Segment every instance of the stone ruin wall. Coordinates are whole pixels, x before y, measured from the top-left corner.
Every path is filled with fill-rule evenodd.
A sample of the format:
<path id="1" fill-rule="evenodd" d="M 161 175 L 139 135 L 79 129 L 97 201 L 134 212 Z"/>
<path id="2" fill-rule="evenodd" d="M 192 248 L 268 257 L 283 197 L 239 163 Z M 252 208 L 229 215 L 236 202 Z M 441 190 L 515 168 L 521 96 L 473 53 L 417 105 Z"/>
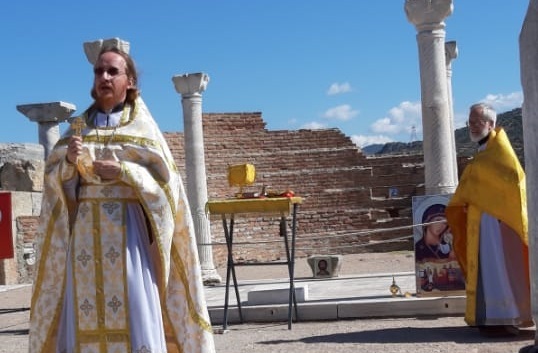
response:
<path id="1" fill-rule="evenodd" d="M 291 189 L 299 196 L 303 197 L 303 204 L 299 207 L 297 235 L 297 258 L 315 254 L 342 254 L 362 252 L 401 250 L 413 248 L 411 237 L 392 243 L 383 243 L 384 240 L 413 235 L 411 228 L 365 234 L 366 230 L 407 226 L 412 225 L 411 208 L 411 196 L 424 194 L 423 155 L 392 156 L 369 158 L 365 157 L 351 140 L 337 129 L 283 131 L 268 131 L 260 113 L 203 114 L 205 158 L 207 169 L 209 198 L 231 197 L 239 188 L 228 187 L 227 165 L 253 163 L 256 169 L 256 180 L 254 185 L 247 187 L 243 191 L 261 191 L 263 185 L 269 186 L 269 190 L 280 191 Z M 234 234 L 236 242 L 274 241 L 267 245 L 247 246 L 234 245 L 236 258 L 255 261 L 281 258 L 286 254 L 279 238 L 278 222 L 273 218 L 259 214 L 259 217 L 236 217 Z M 165 133 L 166 137 L 180 170 L 184 171 L 183 135 L 179 133 Z M 224 236 L 220 216 L 211 216 L 211 232 L 214 242 L 224 243 Z M 213 246 L 214 261 L 219 265 L 224 264 L 226 253 L 224 246 Z M 389 187 L 398 187 L 399 197 L 389 198 Z"/>
<path id="2" fill-rule="evenodd" d="M 41 192 L 43 188 L 44 161 L 43 163 L 44 154 L 43 147 L 37 144 L 26 144 L 0 143 L 0 190 L 31 192 Z"/>
<path id="3" fill-rule="evenodd" d="M 12 259 L 0 260 L 0 284 L 29 283 L 33 277 L 34 261 L 34 241 L 41 201 L 41 192 L 43 188 L 44 159 L 44 152 L 42 146 L 35 144 L 24 144 L 0 143 L 0 191 L 11 191 L 12 232 L 14 243 L 15 257 Z M 0 236 L 8 238 L 5 234 L 0 234 Z"/>
<path id="4" fill-rule="evenodd" d="M 260 191 L 264 184 L 274 191 L 294 190 L 304 200 L 299 209 L 297 235 L 297 258 L 315 254 L 341 254 L 412 249 L 411 196 L 424 194 L 423 155 L 365 157 L 352 141 L 337 129 L 282 131 L 268 131 L 260 113 L 203 113 L 203 119 L 209 198 L 231 197 L 238 190 L 227 185 L 227 165 L 250 163 L 255 164 L 257 176 L 255 184 L 244 191 Z M 11 151 L 1 156 L 12 155 L 7 159 L 0 159 L 0 188 L 17 192 L 18 198 L 37 200 L 42 189 L 43 155 L 41 146 L 33 144 L 26 145 L 0 144 L 0 149 Z M 238 259 L 264 261 L 285 256 L 279 233 L 278 222 L 272 217 L 260 215 L 252 218 L 236 217 L 235 234 L 237 242 L 272 241 L 268 245 L 234 246 Z M 32 276 L 33 264 L 29 259 L 33 243 L 39 207 L 33 205 L 18 213 L 14 220 L 19 268 L 14 269 L 10 261 L 0 261 L 0 280 L 15 276 L 12 271 L 18 271 L 19 282 L 26 282 Z M 185 182 L 183 133 L 165 133 L 175 159 Z M 219 217 L 211 216 L 211 232 L 214 242 L 224 244 L 222 222 Z M 226 251 L 223 245 L 214 245 L 213 250 L 215 265 L 225 264 Z M 391 186 L 398 188 L 399 197 L 388 198 Z M 392 228 L 407 226 L 403 229 L 368 233 L 368 230 Z M 384 241 L 406 236 L 406 239 L 388 243 Z"/>

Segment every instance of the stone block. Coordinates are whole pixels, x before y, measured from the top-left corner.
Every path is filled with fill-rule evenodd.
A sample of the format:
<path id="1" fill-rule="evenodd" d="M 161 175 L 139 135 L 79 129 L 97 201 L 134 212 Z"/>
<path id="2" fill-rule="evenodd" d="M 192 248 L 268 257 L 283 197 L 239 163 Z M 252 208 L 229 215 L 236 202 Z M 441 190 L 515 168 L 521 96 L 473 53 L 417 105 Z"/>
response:
<path id="1" fill-rule="evenodd" d="M 343 260 L 343 255 L 312 255 L 307 258 L 307 261 L 312 271 L 314 278 L 325 278 L 338 277 Z"/>
<path id="2" fill-rule="evenodd" d="M 0 169 L 0 185 L 3 190 L 16 191 L 42 191 L 43 187 L 44 163 L 43 161 L 16 161 L 14 162 L 7 162 L 2 165 Z"/>
<path id="3" fill-rule="evenodd" d="M 261 305 L 278 304 L 282 304 L 289 303 L 289 287 L 285 288 L 270 288 L 266 289 L 254 290 L 248 292 L 248 305 Z M 297 302 L 305 302 L 308 298 L 308 285 L 303 285 L 299 286 L 295 285 L 295 294 Z"/>

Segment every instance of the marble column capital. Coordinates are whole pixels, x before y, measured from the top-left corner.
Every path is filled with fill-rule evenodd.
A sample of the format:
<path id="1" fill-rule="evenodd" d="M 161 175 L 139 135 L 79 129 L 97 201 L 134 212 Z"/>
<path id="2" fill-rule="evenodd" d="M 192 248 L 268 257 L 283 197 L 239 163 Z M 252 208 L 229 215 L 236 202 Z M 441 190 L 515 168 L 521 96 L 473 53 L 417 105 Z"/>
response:
<path id="1" fill-rule="evenodd" d="M 67 120 L 76 109 L 74 104 L 58 101 L 60 102 L 41 103 L 17 105 L 16 107 L 18 111 L 30 119 L 31 121 L 40 123 L 57 122 L 62 122 Z"/>
<path id="2" fill-rule="evenodd" d="M 130 50 L 130 44 L 129 42 L 116 37 L 115 38 L 105 39 L 101 39 L 91 42 L 84 42 L 83 45 L 84 51 L 88 60 L 90 64 L 94 65 L 102 48 L 105 47 L 115 47 L 128 54 Z"/>
<path id="3" fill-rule="evenodd" d="M 201 96 L 201 94 L 206 88 L 209 81 L 209 76 L 204 73 L 194 73 L 190 74 L 186 74 L 173 76 L 172 80 L 174 84 L 176 91 L 182 95 L 182 97 L 187 98 L 192 97 Z"/>
<path id="4" fill-rule="evenodd" d="M 452 0 L 405 0 L 404 8 L 408 21 L 415 25 L 418 30 L 432 30 L 446 27 L 445 26 L 444 19 L 452 14 L 453 8 L 453 4 Z"/>
<path id="5" fill-rule="evenodd" d="M 449 41 L 445 43 L 445 50 L 446 66 L 450 66 L 452 60 L 457 58 L 458 54 L 458 50 L 456 41 Z"/>

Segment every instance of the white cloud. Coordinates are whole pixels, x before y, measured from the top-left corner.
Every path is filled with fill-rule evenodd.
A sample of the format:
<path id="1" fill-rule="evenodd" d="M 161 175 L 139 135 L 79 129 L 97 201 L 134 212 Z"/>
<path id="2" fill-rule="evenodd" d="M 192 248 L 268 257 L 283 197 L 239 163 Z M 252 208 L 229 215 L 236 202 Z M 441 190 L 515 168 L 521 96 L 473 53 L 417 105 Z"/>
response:
<path id="1" fill-rule="evenodd" d="M 505 94 L 489 94 L 481 101 L 486 103 L 492 106 L 498 113 L 502 113 L 522 106 L 523 98 L 523 93 L 520 91 L 516 92 Z"/>
<path id="2" fill-rule="evenodd" d="M 298 123 L 298 119 L 296 118 L 291 118 L 288 120 L 288 124 L 292 126 L 297 124 Z"/>
<path id="3" fill-rule="evenodd" d="M 371 124 L 371 130 L 376 133 L 384 133 L 393 135 L 401 132 L 401 127 L 394 123 L 390 118 L 386 117 L 385 118 L 379 119 L 375 121 L 375 122 Z"/>
<path id="4" fill-rule="evenodd" d="M 311 130 L 323 129 L 327 128 L 327 125 L 322 123 L 314 122 L 308 122 L 310 123 L 303 124 L 301 127 L 301 129 L 313 129 Z"/>
<path id="5" fill-rule="evenodd" d="M 390 109 L 388 112 L 387 116 L 377 120 L 370 126 L 372 132 L 380 134 L 397 135 L 405 132 L 410 133 L 414 127 L 416 131 L 422 131 L 421 116 L 421 102 L 414 102 L 404 101 L 397 106 Z"/>
<path id="6" fill-rule="evenodd" d="M 416 102 L 405 101 L 387 111 L 387 115 L 377 120 L 370 125 L 370 130 L 374 135 L 352 135 L 351 139 L 360 147 L 378 143 L 385 143 L 395 141 L 409 141 L 410 137 L 415 138 L 411 135 L 416 135 L 419 140 L 421 139 L 422 131 L 421 102 Z M 523 95 L 521 91 L 504 94 L 489 94 L 480 101 L 490 104 L 499 114 L 521 106 L 523 101 Z M 464 127 L 467 120 L 468 111 L 461 113 L 455 111 L 454 122 L 454 129 Z"/>
<path id="7" fill-rule="evenodd" d="M 384 144 L 389 142 L 393 142 L 394 140 L 387 136 L 381 135 L 368 135 L 370 136 L 362 135 L 352 135 L 350 138 L 356 145 L 362 148 L 362 147 L 374 144 Z"/>
<path id="8" fill-rule="evenodd" d="M 401 123 L 405 122 L 406 118 L 413 117 L 421 116 L 421 106 L 420 102 L 415 102 L 403 101 L 398 107 L 394 107 L 389 110 L 389 114 L 394 122 Z"/>
<path id="9" fill-rule="evenodd" d="M 332 83 L 327 92 L 327 95 L 335 95 L 344 93 L 349 92 L 351 91 L 351 87 L 349 83 L 347 82 L 343 82 L 345 83 Z"/>
<path id="10" fill-rule="evenodd" d="M 359 114 L 359 110 L 353 110 L 350 105 L 346 104 L 344 104 L 328 109 L 323 115 L 324 118 L 333 120 L 346 121 L 351 120 L 351 119 Z"/>

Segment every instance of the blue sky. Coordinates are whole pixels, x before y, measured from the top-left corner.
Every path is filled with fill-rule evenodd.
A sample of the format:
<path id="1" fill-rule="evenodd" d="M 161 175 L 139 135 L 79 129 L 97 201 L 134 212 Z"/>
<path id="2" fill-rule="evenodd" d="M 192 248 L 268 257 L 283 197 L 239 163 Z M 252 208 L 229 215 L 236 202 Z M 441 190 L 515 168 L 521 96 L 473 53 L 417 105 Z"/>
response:
<path id="1" fill-rule="evenodd" d="M 92 70 L 83 51 L 83 42 L 118 37 L 130 42 L 132 55 L 137 65 L 142 95 L 163 131 L 183 131 L 181 103 L 171 80 L 172 76 L 187 73 L 203 72 L 209 75 L 210 81 L 203 95 L 203 111 L 208 113 L 261 112 L 269 130 L 292 130 L 304 128 L 338 128 L 360 146 L 391 141 L 410 142 L 413 125 L 418 139 L 422 138 L 420 110 L 420 85 L 416 31 L 404 13 L 404 0 L 275 0 L 125 1 L 19 0 L 2 2 L 0 6 L 0 36 L 2 49 L 0 114 L 4 120 L 4 128 L 0 129 L 0 143 L 38 143 L 38 126 L 16 110 L 16 105 L 60 101 L 74 104 L 80 114 L 91 102 Z M 446 39 L 457 41 L 459 56 L 452 63 L 453 75 L 452 86 L 456 126 L 463 126 L 470 105 L 478 101 L 489 101 L 500 113 L 521 106 L 522 98 L 520 78 L 518 38 L 528 4 L 527 0 L 454 0 L 454 11 L 446 20 Z"/>

